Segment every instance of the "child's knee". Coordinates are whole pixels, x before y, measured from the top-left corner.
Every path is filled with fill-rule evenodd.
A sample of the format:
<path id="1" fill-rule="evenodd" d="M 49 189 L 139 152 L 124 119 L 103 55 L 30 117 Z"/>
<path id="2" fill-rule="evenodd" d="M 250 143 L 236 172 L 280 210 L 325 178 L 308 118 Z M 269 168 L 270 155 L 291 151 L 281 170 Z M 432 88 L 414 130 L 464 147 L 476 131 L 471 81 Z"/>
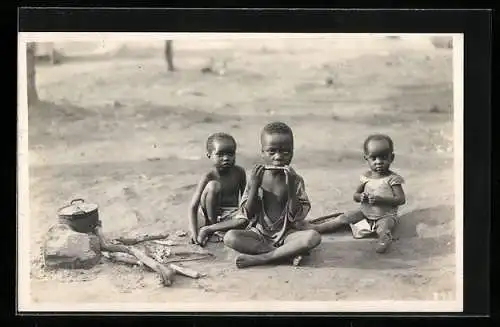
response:
<path id="1" fill-rule="evenodd" d="M 220 193 L 220 192 L 222 188 L 221 183 L 218 181 L 211 181 L 209 182 L 208 182 L 205 188 L 205 191 L 209 193 L 216 194 Z"/>
<path id="2" fill-rule="evenodd" d="M 391 232 L 395 224 L 395 220 L 392 218 L 383 218 L 377 221 L 376 232 L 378 235 L 382 235 Z"/>
<path id="3" fill-rule="evenodd" d="M 317 231 L 313 230 L 308 230 L 303 232 L 305 233 L 304 235 L 305 247 L 309 249 L 311 249 L 317 246 L 321 243 L 321 236 Z"/>
<path id="4" fill-rule="evenodd" d="M 223 244 L 233 249 L 237 241 L 237 234 L 234 230 L 230 230 L 226 232 L 223 238 Z"/>

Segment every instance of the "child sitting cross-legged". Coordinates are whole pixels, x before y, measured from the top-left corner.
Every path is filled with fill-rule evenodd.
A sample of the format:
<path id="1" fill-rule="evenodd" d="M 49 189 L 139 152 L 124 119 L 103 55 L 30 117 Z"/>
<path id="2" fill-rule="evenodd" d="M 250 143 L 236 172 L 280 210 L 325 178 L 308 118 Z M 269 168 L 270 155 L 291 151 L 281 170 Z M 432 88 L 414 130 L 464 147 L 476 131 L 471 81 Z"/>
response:
<path id="1" fill-rule="evenodd" d="M 240 203 L 241 209 L 240 214 L 236 216 L 243 223 L 249 223 L 246 230 L 233 229 L 227 232 L 224 237 L 224 244 L 240 253 L 236 260 L 236 264 L 238 268 L 267 264 L 283 260 L 293 260 L 306 254 L 321 243 L 321 235 L 313 230 L 297 230 L 294 226 L 296 222 L 303 220 L 310 211 L 311 205 L 306 193 L 304 180 L 290 165 L 294 153 L 292 129 L 287 125 L 280 122 L 274 122 L 265 126 L 261 133 L 261 154 L 266 166 L 259 164 L 254 167 Z"/>

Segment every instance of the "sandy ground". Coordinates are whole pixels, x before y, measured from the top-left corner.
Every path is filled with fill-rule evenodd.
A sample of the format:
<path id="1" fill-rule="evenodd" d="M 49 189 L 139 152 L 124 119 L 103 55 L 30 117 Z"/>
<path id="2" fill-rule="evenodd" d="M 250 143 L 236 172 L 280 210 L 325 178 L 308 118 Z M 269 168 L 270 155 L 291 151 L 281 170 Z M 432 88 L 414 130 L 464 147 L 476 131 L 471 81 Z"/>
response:
<path id="1" fill-rule="evenodd" d="M 455 267 L 452 94 L 452 53 L 450 49 L 435 49 L 427 39 L 413 39 L 227 40 L 198 42 L 178 39 L 174 44 L 176 72 L 168 73 L 162 57 L 162 41 L 151 41 L 125 46 L 113 45 L 107 51 L 101 43 L 64 43 L 57 46 L 68 55 L 68 61 L 58 66 L 38 65 L 39 95 L 45 102 L 29 111 L 29 156 L 31 223 L 31 294 L 34 302 L 131 302 L 289 300 L 454 300 Z M 296 135 L 296 153 L 293 164 L 304 179 L 313 206 L 309 218 L 355 207 L 351 199 L 359 174 L 366 168 L 361 155 L 362 141 L 367 134 L 378 131 L 390 134 L 395 141 L 396 158 L 393 168 L 406 178 L 407 204 L 401 209 L 402 221 L 392 252 L 382 256 L 374 254 L 373 240 L 355 240 L 348 234 L 325 235 L 321 244 L 300 267 L 281 265 L 238 270 L 234 265 L 235 254 L 220 244 L 209 244 L 208 249 L 216 255 L 215 259 L 184 264 L 206 273 L 207 277 L 197 280 L 179 277 L 171 288 L 161 288 L 155 274 L 138 269 L 104 262 L 90 270 L 47 272 L 42 269 L 39 251 L 43 234 L 57 220 L 57 209 L 78 196 L 98 205 L 105 232 L 112 237 L 132 231 L 187 229 L 187 205 L 200 175 L 210 164 L 204 156 L 204 142 L 210 133 L 220 131 L 232 133 L 238 141 L 237 162 L 247 168 L 259 159 L 259 130 L 270 120 L 283 120 L 291 125 Z M 202 74 L 199 69 L 211 58 L 227 61 L 227 70 L 223 76 Z M 133 210 L 138 210 L 143 218 L 139 220 Z M 329 76 L 334 84 L 324 85 Z"/>

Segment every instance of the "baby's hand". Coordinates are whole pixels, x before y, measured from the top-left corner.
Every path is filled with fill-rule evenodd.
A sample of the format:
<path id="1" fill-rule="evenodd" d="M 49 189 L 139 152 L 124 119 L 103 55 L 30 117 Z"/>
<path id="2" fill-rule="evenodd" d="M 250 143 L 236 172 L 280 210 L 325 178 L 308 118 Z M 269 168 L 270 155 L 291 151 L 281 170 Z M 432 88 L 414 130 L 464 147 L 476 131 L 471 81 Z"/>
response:
<path id="1" fill-rule="evenodd" d="M 374 205 L 372 204 L 377 204 L 379 202 L 380 198 L 379 196 L 374 195 L 370 194 L 369 196 L 368 194 L 368 203 Z"/>

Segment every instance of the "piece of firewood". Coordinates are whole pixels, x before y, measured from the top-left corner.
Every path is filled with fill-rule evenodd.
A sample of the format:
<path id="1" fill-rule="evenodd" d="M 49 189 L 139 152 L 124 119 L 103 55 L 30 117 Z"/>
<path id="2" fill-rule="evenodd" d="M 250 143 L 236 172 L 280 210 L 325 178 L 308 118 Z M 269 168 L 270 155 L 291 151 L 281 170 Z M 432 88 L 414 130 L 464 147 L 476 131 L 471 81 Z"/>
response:
<path id="1" fill-rule="evenodd" d="M 343 214 L 342 212 L 339 212 L 331 214 L 323 216 L 322 216 L 308 220 L 307 221 L 314 224 L 327 219 L 332 218 L 339 216 Z"/>
<path id="2" fill-rule="evenodd" d="M 205 259 L 214 256 L 212 255 L 200 255 L 197 257 L 183 257 L 176 259 L 169 259 L 164 261 L 163 263 L 166 264 L 175 262 L 179 262 L 194 261 Z"/>
<path id="3" fill-rule="evenodd" d="M 183 257 L 192 255 L 205 256 L 212 256 L 214 255 L 208 252 L 196 251 L 177 250 L 173 249 L 175 250 L 171 250 L 170 255 L 173 256 L 179 256 Z"/>
<path id="4" fill-rule="evenodd" d="M 170 235 L 168 233 L 160 232 L 158 233 L 152 234 L 148 233 L 140 235 L 133 237 L 129 237 L 123 236 L 116 239 L 116 241 L 120 242 L 121 244 L 128 245 L 134 245 L 142 242 L 154 240 L 161 240 L 166 238 Z"/>
<path id="5" fill-rule="evenodd" d="M 205 255 L 209 256 L 214 255 L 208 251 L 204 249 L 200 249 L 199 247 L 191 245 L 180 245 L 171 248 L 170 253 L 171 256 L 179 256 L 200 255 Z"/>
<path id="6" fill-rule="evenodd" d="M 201 277 L 202 275 L 198 272 L 190 268 L 184 267 L 179 266 L 174 264 L 169 264 L 170 269 L 171 268 L 178 273 L 191 278 L 197 279 Z"/>
<path id="7" fill-rule="evenodd" d="M 129 253 L 133 255 L 137 258 L 143 263 L 154 270 L 159 273 L 162 280 L 162 283 L 166 286 L 171 286 L 174 280 L 175 271 L 169 267 L 167 267 L 151 258 L 141 251 L 135 248 L 129 248 Z"/>
<path id="8" fill-rule="evenodd" d="M 180 246 L 185 244 L 186 243 L 176 242 L 175 242 L 171 240 L 154 240 L 153 243 L 165 246 Z"/>
<path id="9" fill-rule="evenodd" d="M 169 267 L 166 267 L 148 256 L 140 250 L 134 248 L 130 248 L 124 245 L 116 244 L 112 244 L 107 241 L 102 232 L 101 227 L 95 227 L 95 233 L 98 237 L 100 241 L 101 250 L 109 252 L 122 252 L 130 254 L 134 256 L 141 262 L 153 270 L 160 274 L 161 280 L 164 286 L 171 286 L 173 283 L 175 275 L 175 271 Z"/>
<path id="10" fill-rule="evenodd" d="M 109 254 L 110 259 L 115 262 L 119 262 L 131 265 L 139 265 L 137 264 L 143 265 L 136 257 L 130 254 L 119 252 L 113 252 Z M 190 268 L 183 267 L 175 264 L 168 264 L 168 268 L 169 267 L 177 273 L 192 278 L 197 279 L 203 276 L 202 274 Z M 180 261 L 188 261 L 186 260 L 177 260 Z"/>
<path id="11" fill-rule="evenodd" d="M 123 252 L 112 252 L 108 254 L 111 260 L 118 262 L 125 263 L 137 266 L 138 262 L 142 265 L 142 264 L 136 257 L 130 254 Z M 159 263 L 166 264 L 180 262 L 193 261 L 202 260 L 213 256 L 213 254 L 209 253 L 207 254 L 200 254 L 195 257 L 187 257 L 175 258 L 163 260 Z"/>
<path id="12" fill-rule="evenodd" d="M 111 261 L 124 263 L 132 265 L 137 265 L 142 266 L 143 264 L 135 257 L 129 254 L 120 252 L 111 252 L 107 253 L 107 256 Z"/>

